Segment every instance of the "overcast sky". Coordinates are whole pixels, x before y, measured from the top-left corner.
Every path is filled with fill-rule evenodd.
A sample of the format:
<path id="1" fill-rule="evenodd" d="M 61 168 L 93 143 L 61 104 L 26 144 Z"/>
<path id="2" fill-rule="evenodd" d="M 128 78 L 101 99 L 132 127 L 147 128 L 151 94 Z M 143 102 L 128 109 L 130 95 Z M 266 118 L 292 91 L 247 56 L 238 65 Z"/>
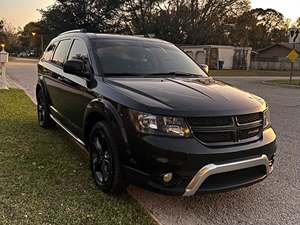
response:
<path id="1" fill-rule="evenodd" d="M 39 19 L 40 15 L 37 9 L 44 8 L 52 4 L 55 0 L 1 0 L 0 11 L 1 9 L 0 17 L 3 17 L 15 27 L 21 26 L 21 27 L 31 21 L 35 21 Z M 266 8 L 273 8 L 283 13 L 287 17 L 295 21 L 300 16 L 300 12 L 299 8 L 300 4 L 299 0 L 252 0 L 252 7 L 257 8 L 257 7 Z"/>

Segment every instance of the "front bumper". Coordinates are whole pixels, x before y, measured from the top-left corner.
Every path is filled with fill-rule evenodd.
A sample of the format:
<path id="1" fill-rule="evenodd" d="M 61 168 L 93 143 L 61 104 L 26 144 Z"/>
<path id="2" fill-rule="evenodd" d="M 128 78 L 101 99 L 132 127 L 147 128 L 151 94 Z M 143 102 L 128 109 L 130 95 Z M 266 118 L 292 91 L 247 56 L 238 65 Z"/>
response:
<path id="1" fill-rule="evenodd" d="M 191 196 L 195 194 L 199 189 L 208 177 L 218 174 L 220 174 L 237 171 L 256 167 L 260 166 L 264 166 L 266 171 L 265 175 L 261 176 L 260 179 L 263 179 L 273 171 L 273 165 L 272 161 L 268 159 L 267 155 L 262 155 L 261 157 L 244 160 L 232 162 L 231 163 L 219 164 L 211 164 L 207 165 L 200 169 L 196 175 L 195 175 L 186 188 L 183 196 Z M 254 181 L 253 179 L 252 181 L 248 181 L 250 182 Z"/>
<path id="2" fill-rule="evenodd" d="M 149 136 L 129 138 L 132 159 L 131 164 L 124 167 L 128 179 L 134 184 L 159 193 L 174 195 L 192 196 L 200 192 L 207 192 L 220 191 L 237 188 L 243 186 L 247 186 L 265 179 L 273 170 L 274 155 L 276 151 L 276 136 L 272 128 L 264 131 L 262 139 L 255 142 L 241 145 L 219 148 L 212 148 L 205 146 L 194 139 L 183 139 Z M 174 174 L 172 182 L 168 183 L 163 182 L 162 175 L 170 172 Z"/>

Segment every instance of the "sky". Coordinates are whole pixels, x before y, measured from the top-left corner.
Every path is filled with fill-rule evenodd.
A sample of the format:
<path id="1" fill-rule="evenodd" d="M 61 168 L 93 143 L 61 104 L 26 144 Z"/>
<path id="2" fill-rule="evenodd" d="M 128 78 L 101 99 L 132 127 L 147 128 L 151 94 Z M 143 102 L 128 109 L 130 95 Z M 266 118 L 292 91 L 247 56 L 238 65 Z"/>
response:
<path id="1" fill-rule="evenodd" d="M 300 4 L 299 0 L 251 0 L 253 9 L 254 8 L 272 8 L 280 12 L 286 17 L 290 19 L 294 22 L 300 17 Z"/>
<path id="2" fill-rule="evenodd" d="M 36 21 L 41 18 L 40 17 L 40 13 L 36 9 L 41 9 L 53 4 L 54 0 L 0 0 L 0 18 L 3 18 L 14 27 L 22 27 L 27 24 L 27 23 L 32 21 Z"/>
<path id="3" fill-rule="evenodd" d="M 0 14 L 0 18 L 2 17 L 6 19 L 6 21 L 13 25 L 15 27 L 22 27 L 26 24 L 31 21 L 37 21 L 40 17 L 40 13 L 36 10 L 39 9 L 44 8 L 52 4 L 53 4 L 54 0 L 1 0 L 0 8 L 1 12 Z M 300 12 L 299 8 L 300 4 L 299 0 L 252 0 L 252 8 L 273 8 L 283 13 L 285 17 L 292 19 L 292 21 L 296 21 L 300 16 Z"/>

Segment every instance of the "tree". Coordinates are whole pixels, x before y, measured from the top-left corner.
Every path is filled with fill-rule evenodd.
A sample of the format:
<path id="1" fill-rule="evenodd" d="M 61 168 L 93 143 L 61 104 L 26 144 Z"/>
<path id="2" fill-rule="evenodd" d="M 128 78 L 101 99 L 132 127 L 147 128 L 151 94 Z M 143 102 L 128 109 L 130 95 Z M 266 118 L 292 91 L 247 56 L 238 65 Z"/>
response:
<path id="1" fill-rule="evenodd" d="M 208 0 L 206 1 L 200 1 L 200 5 L 199 16 L 196 17 L 196 22 L 194 22 L 195 25 L 191 27 L 190 34 L 190 43 L 194 44 L 198 43 L 205 44 L 224 44 L 227 38 L 226 34 L 228 25 L 229 18 L 235 18 L 250 10 L 250 2 L 247 0 Z"/>
<path id="2" fill-rule="evenodd" d="M 125 26 L 129 29 L 130 33 L 135 34 L 145 34 L 152 33 L 154 26 L 154 22 L 155 18 L 158 14 L 159 8 L 158 9 L 158 4 L 163 2 L 164 1 L 154 0 L 128 0 L 123 2 L 119 10 L 120 14 L 120 19 Z"/>
<path id="3" fill-rule="evenodd" d="M 113 33 L 118 32 L 122 32 L 123 27 L 119 19 L 120 18 L 118 9 L 119 9 L 122 0 L 56 0 L 54 4 L 46 9 L 39 11 L 42 15 L 42 19 L 39 21 L 39 25 L 44 36 L 45 44 L 50 43 L 48 42 L 59 34 L 66 31 L 76 29 L 85 29 L 91 32 L 109 32 Z"/>
<path id="4" fill-rule="evenodd" d="M 300 27 L 300 17 L 299 17 L 296 22 L 296 25 L 299 29 Z"/>
<path id="5" fill-rule="evenodd" d="M 19 47 L 19 43 L 18 41 L 16 29 L 10 24 L 4 20 L 0 20 L 0 41 L 1 45 L 3 42 L 5 45 L 5 49 L 9 52 L 13 53 L 17 51 Z"/>
<path id="6" fill-rule="evenodd" d="M 282 14 L 272 9 L 262 9 L 253 9 L 244 13 L 240 16 L 231 20 L 231 22 L 233 25 L 229 30 L 229 44 L 235 44 L 239 46 L 251 46 L 255 49 L 263 48 L 273 43 L 283 42 L 287 40 L 287 34 L 289 23 Z"/>
<path id="7" fill-rule="evenodd" d="M 6 36 L 3 30 L 4 26 L 4 21 L 2 20 L 0 20 L 0 43 L 5 43 L 6 41 Z"/>
<path id="8" fill-rule="evenodd" d="M 55 36 L 60 33 L 68 30 L 75 29 L 79 29 L 84 28 L 90 31 L 95 32 L 115 31 L 117 21 L 116 18 L 117 13 L 117 9 L 120 3 L 120 0 L 57 0 L 54 5 L 49 8 L 45 10 L 41 10 L 42 17 L 41 24 L 45 30 Z"/>
<path id="9" fill-rule="evenodd" d="M 41 39 L 41 35 L 45 34 L 42 28 L 41 22 L 30 22 L 24 26 L 23 30 L 18 33 L 19 37 L 20 45 L 22 51 L 35 50 L 38 52 L 36 53 L 40 53 Z"/>
<path id="10" fill-rule="evenodd" d="M 42 17 L 41 21 L 35 24 L 38 28 L 40 33 L 44 34 L 46 43 L 59 34 L 67 30 L 84 28 L 92 32 L 103 32 L 144 35 L 153 33 L 157 37 L 178 44 L 214 44 L 246 46 L 253 46 L 255 49 L 264 47 L 274 42 L 280 42 L 285 41 L 288 23 L 284 18 L 282 14 L 272 9 L 251 9 L 250 0 L 56 0 L 53 5 L 44 10 L 40 10 Z M 29 27 L 25 27 L 23 36 L 27 38 L 30 31 L 25 30 L 32 30 L 32 23 Z"/>
<path id="11" fill-rule="evenodd" d="M 0 31 L 2 31 L 4 26 L 4 21 L 0 19 Z"/>
<path id="12" fill-rule="evenodd" d="M 159 37 L 169 41 L 178 43 L 201 44 L 206 44 L 222 42 L 224 34 L 224 27 L 228 17 L 235 17 L 250 9 L 250 4 L 249 0 L 177 0 L 173 1 L 169 0 L 128 0 L 123 6 L 123 11 L 133 33 L 143 34 L 154 33 Z"/>

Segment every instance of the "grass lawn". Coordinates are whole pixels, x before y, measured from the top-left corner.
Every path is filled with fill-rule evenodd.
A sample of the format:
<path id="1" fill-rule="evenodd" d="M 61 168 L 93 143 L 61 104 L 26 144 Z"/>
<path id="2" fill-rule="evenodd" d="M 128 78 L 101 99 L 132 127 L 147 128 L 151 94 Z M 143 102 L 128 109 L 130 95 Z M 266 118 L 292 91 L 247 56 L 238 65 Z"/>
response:
<path id="1" fill-rule="evenodd" d="M 119 197 L 107 196 L 97 189 L 91 177 L 87 155 L 60 129 L 50 130 L 44 130 L 38 127 L 36 120 L 35 106 L 21 90 L 0 91 L 0 215 L 0 224 L 15 225 L 25 224 L 36 225 L 57 225 L 70 224 L 91 225 L 101 224 L 105 225 L 126 224 L 155 224 L 150 216 L 127 194 Z"/>
<path id="2" fill-rule="evenodd" d="M 274 80 L 269 82 L 273 84 L 282 85 L 282 84 L 285 85 L 291 85 L 300 86 L 300 80 L 293 80 L 291 84 L 290 84 L 289 80 Z"/>
<path id="3" fill-rule="evenodd" d="M 217 70 L 210 70 L 210 75 L 213 76 L 290 76 L 290 71 L 275 71 L 257 70 Z M 300 71 L 295 71 L 295 76 L 300 76 Z"/>

